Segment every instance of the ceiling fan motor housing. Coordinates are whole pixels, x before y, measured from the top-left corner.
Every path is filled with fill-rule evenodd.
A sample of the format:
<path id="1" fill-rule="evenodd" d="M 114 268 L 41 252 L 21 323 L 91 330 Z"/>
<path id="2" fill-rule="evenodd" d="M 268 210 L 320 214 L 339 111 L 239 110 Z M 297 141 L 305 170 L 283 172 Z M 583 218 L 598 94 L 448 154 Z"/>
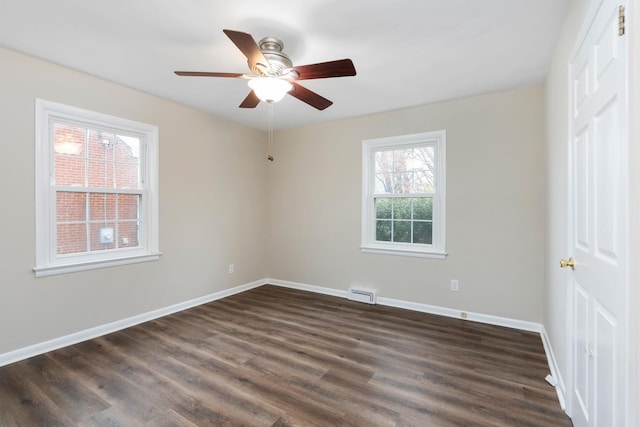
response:
<path id="1" fill-rule="evenodd" d="M 222 30 L 247 59 L 249 67 L 254 75 L 239 73 L 192 71 L 175 71 L 176 75 L 183 76 L 241 78 L 249 79 L 249 85 L 252 90 L 242 102 L 239 108 L 255 108 L 263 100 L 272 102 L 288 94 L 318 110 L 323 110 L 332 105 L 331 101 L 297 83 L 296 80 L 305 80 L 352 76 L 357 75 L 351 59 L 344 59 L 293 67 L 293 63 L 287 54 L 283 52 L 284 43 L 279 39 L 272 37 L 264 37 L 257 43 L 249 33 L 227 29 Z M 272 88 L 276 86 L 289 91 L 281 93 L 262 93 L 262 97 L 257 96 L 256 91 L 265 84 Z"/>
<path id="2" fill-rule="evenodd" d="M 276 77 L 286 74 L 285 70 L 291 68 L 293 64 L 290 58 L 282 50 L 285 44 L 280 40 L 273 37 L 265 37 L 260 40 L 258 44 L 262 53 L 269 63 L 271 69 L 271 73 L 261 67 L 257 63 L 251 70 L 258 75 L 263 76 L 272 76 Z"/>

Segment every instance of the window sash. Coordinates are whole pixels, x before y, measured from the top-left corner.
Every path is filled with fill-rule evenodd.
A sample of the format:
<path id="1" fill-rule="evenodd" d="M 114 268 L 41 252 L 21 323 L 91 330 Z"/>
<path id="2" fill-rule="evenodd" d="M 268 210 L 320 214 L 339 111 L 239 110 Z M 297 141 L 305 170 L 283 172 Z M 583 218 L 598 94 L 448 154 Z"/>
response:
<path id="1" fill-rule="evenodd" d="M 402 144 L 391 146 L 378 147 L 371 150 L 370 159 L 371 171 L 371 191 L 375 194 L 404 194 L 435 193 L 438 185 L 438 164 L 437 160 L 438 156 L 438 148 L 436 143 L 430 142 L 421 142 L 410 144 Z M 416 176 L 424 172 L 428 176 L 432 176 L 433 183 L 430 186 L 433 191 L 427 192 L 422 192 L 413 190 L 398 192 L 396 178 L 403 176 L 407 177 L 411 175 L 409 188 L 416 187 Z M 411 167 L 411 164 L 420 163 L 415 161 L 414 154 L 416 150 L 425 148 L 433 150 L 433 154 L 432 165 L 430 169 Z M 388 175 L 391 180 L 391 191 L 380 193 L 376 192 L 377 187 L 378 177 Z M 379 169 L 378 153 L 392 152 L 392 157 L 390 160 L 391 164 L 385 169 Z M 396 161 L 395 152 L 412 151 L 404 160 L 403 164 L 408 168 L 402 169 L 396 167 L 400 164 Z M 428 163 L 425 159 L 424 163 Z M 406 185 L 406 179 L 404 184 Z"/>
<path id="2" fill-rule="evenodd" d="M 406 198 L 389 198 L 392 202 L 390 207 L 384 204 L 379 215 L 378 204 L 377 206 L 378 199 L 374 198 L 374 212 L 373 216 L 374 226 L 374 241 L 388 243 L 409 243 L 415 245 L 433 245 L 433 199 L 428 197 L 421 198 L 411 197 Z M 421 207 L 415 203 L 421 201 L 430 201 L 431 212 L 429 212 L 428 206 L 423 206 L 425 209 L 424 215 L 416 215 L 416 213 Z M 396 206 L 395 201 L 407 199 L 408 206 L 404 203 L 397 209 L 401 212 L 396 213 Z"/>
<path id="3" fill-rule="evenodd" d="M 415 222 L 436 224 L 437 220 L 439 207 L 435 193 L 430 193 L 425 195 L 423 193 L 419 196 L 414 194 L 408 195 L 395 195 L 391 196 L 386 194 L 380 195 L 371 195 L 369 199 L 370 220 L 373 224 L 371 231 L 370 239 L 372 243 L 385 244 L 398 244 L 403 245 L 407 244 L 416 245 L 432 249 L 436 248 L 433 233 L 431 243 L 417 243 L 413 241 L 413 226 L 411 233 L 411 242 L 402 242 L 393 240 L 379 240 L 376 233 L 378 221 L 407 222 L 412 224 Z M 411 210 L 411 218 L 395 218 L 395 209 L 392 209 L 392 213 L 390 218 L 379 218 L 376 213 L 376 208 L 375 204 L 376 200 L 381 198 L 398 199 L 432 199 L 432 212 L 431 219 L 415 219 L 413 207 Z"/>
<path id="4" fill-rule="evenodd" d="M 79 256 L 92 255 L 98 253 L 110 253 L 135 250 L 145 247 L 144 221 L 143 217 L 145 196 L 146 192 L 142 190 L 132 190 L 125 192 L 109 189 L 105 191 L 91 191 L 91 189 L 74 187 L 62 187 L 63 191 L 55 190 L 55 200 L 51 208 L 51 216 L 54 223 L 50 233 L 53 233 L 51 253 L 58 259 L 67 259 Z M 59 220 L 60 212 L 58 208 L 58 197 L 61 193 L 66 194 L 82 194 L 86 196 L 82 201 L 83 218 L 68 220 Z M 62 244 L 71 245 L 80 248 L 80 240 L 63 241 L 60 237 L 60 229 L 65 227 L 82 226 L 84 235 L 84 249 L 61 253 Z M 103 211 L 103 218 L 93 219 L 95 214 L 90 207 L 95 203 L 90 196 L 98 196 L 114 195 L 113 205 L 108 208 L 112 216 Z M 100 228 L 113 228 L 114 235 L 113 242 L 103 244 L 105 245 L 113 245 L 113 248 L 105 248 L 93 249 L 97 244 L 94 230 L 96 225 L 105 225 Z M 125 205 L 121 205 L 120 195 L 137 197 L 135 218 L 123 216 L 125 210 L 131 210 Z M 135 228 L 129 228 L 126 224 L 135 224 Z M 81 202 L 74 201 L 78 206 Z"/>

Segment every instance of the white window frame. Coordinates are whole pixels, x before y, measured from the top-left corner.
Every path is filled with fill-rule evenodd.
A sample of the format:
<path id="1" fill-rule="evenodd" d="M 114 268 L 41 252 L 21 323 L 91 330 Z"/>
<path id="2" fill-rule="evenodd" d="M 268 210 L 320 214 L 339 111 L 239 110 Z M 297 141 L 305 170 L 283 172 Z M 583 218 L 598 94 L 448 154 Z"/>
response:
<path id="1" fill-rule="evenodd" d="M 362 209 L 361 252 L 369 253 L 408 256 L 439 259 L 445 259 L 447 254 L 445 249 L 446 211 L 445 183 L 446 177 L 446 130 L 428 132 L 366 140 L 362 141 Z M 390 242 L 382 242 L 375 239 L 376 223 L 374 201 L 375 196 L 384 196 L 374 194 L 375 188 L 375 152 L 383 150 L 398 148 L 408 148 L 412 146 L 422 146 L 426 144 L 435 146 L 435 191 L 433 195 L 433 216 L 432 245 L 425 244 Z M 409 198 L 412 193 L 408 193 Z"/>
<path id="2" fill-rule="evenodd" d="M 35 238 L 35 265 L 33 269 L 36 277 L 41 277 L 122 265 L 159 260 L 160 254 L 159 249 L 158 155 L 159 127 L 36 98 L 35 107 Z M 143 225 L 140 238 L 140 246 L 135 248 L 123 248 L 109 251 L 58 256 L 56 249 L 56 190 L 53 184 L 54 170 L 54 146 L 50 132 L 50 121 L 60 119 L 113 130 L 125 134 L 139 135 L 141 143 L 140 149 L 142 186 L 141 199 L 141 218 Z"/>

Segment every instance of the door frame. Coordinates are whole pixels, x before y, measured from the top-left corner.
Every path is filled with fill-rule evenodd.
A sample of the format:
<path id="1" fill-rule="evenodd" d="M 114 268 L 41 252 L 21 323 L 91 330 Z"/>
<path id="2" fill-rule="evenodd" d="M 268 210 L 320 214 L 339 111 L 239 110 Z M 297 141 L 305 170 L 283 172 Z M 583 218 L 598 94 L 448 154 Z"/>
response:
<path id="1" fill-rule="evenodd" d="M 640 120 L 629 120 L 628 126 L 629 150 L 629 260 L 640 260 Z M 640 22 L 640 0 L 628 0 L 627 24 L 628 44 L 628 81 L 629 117 L 640 117 L 640 78 L 637 77 L 640 72 L 640 30 L 640 26 L 633 25 Z M 640 405 L 631 403 L 640 401 L 640 313 L 636 310 L 630 309 L 629 342 L 630 386 L 629 384 L 627 406 L 630 425 L 640 425 Z M 640 307 L 640 263 L 630 263 L 629 280 L 629 294 L 630 308 Z"/>

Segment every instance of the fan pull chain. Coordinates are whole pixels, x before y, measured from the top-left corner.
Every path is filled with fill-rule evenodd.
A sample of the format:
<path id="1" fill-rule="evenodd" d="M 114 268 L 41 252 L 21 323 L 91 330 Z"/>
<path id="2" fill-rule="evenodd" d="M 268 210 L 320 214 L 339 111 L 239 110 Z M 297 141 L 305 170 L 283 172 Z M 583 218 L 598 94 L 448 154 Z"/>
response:
<path id="1" fill-rule="evenodd" d="M 268 128 L 269 126 L 268 133 L 268 157 L 267 157 L 269 161 L 274 161 L 274 158 L 272 154 L 273 146 L 273 103 L 272 101 L 268 101 L 269 119 Z"/>

